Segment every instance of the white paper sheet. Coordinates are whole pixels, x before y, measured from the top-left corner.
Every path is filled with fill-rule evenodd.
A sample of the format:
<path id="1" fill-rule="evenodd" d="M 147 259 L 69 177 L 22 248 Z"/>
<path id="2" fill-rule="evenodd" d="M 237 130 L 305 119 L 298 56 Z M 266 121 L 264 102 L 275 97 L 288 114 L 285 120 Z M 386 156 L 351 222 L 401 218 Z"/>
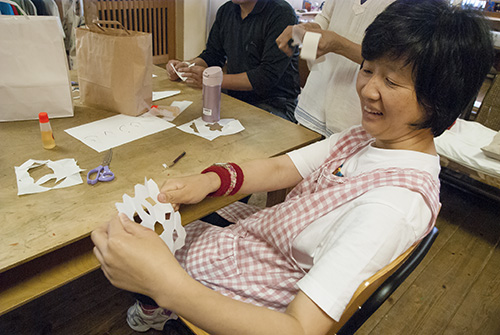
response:
<path id="1" fill-rule="evenodd" d="M 159 193 L 159 189 L 156 183 L 151 179 L 149 180 L 145 179 L 144 185 L 140 184 L 134 186 L 135 195 L 133 198 L 124 193 L 123 198 L 123 202 L 114 204 L 119 212 L 126 214 L 129 219 L 134 221 L 134 217 L 137 213 L 141 221 L 141 225 L 155 231 L 155 224 L 158 223 L 163 227 L 163 231 L 159 236 L 167 245 L 173 254 L 184 245 L 186 233 L 184 228 L 181 223 L 181 217 L 179 212 L 175 211 L 170 203 L 161 203 L 156 200 Z"/>
<path id="2" fill-rule="evenodd" d="M 102 152 L 121 145 L 158 132 L 174 127 L 175 125 L 159 118 L 137 117 L 129 116 L 121 114 L 65 130 L 69 134 L 98 152 Z"/>
<path id="3" fill-rule="evenodd" d="M 153 91 L 152 94 L 152 101 L 160 100 L 168 97 L 173 96 L 180 93 L 182 91 L 178 90 L 174 90 L 176 91 Z"/>
<path id="4" fill-rule="evenodd" d="M 79 167 L 74 159 L 62 159 L 57 161 L 45 160 L 36 160 L 30 159 L 20 166 L 15 168 L 18 190 L 18 195 L 39 193 L 54 189 L 68 187 L 83 183 L 80 172 L 84 170 Z M 38 167 L 46 164 L 54 173 L 45 175 L 35 182 L 29 173 L 30 169 Z M 51 179 L 55 179 L 56 185 L 52 187 L 44 186 L 42 185 Z"/>
<path id="5" fill-rule="evenodd" d="M 222 119 L 216 123 L 212 123 L 204 122 L 201 117 L 177 127 L 179 129 L 187 133 L 194 134 L 201 137 L 211 141 L 216 138 L 220 136 L 231 135 L 240 132 L 245 129 L 238 120 L 234 119 Z"/>

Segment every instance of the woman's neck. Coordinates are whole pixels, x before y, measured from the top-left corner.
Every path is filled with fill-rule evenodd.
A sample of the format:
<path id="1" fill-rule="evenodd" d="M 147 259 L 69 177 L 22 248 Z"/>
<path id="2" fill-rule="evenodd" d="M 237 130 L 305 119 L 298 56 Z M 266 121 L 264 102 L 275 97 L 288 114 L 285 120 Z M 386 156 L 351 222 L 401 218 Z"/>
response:
<path id="1" fill-rule="evenodd" d="M 394 141 L 388 141 L 381 139 L 376 139 L 374 145 L 379 148 L 388 149 L 408 150 L 420 152 L 425 153 L 432 155 L 437 155 L 437 153 L 434 142 L 434 138 L 432 134 L 429 129 L 422 129 L 412 133 L 412 135 L 405 138 Z"/>

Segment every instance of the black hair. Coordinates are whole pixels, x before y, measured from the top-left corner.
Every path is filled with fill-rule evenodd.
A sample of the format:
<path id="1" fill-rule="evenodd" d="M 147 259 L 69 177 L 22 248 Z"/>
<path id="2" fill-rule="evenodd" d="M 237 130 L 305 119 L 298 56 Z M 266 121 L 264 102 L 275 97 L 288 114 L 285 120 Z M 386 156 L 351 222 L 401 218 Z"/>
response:
<path id="1" fill-rule="evenodd" d="M 480 13 L 451 6 L 445 0 L 397 0 L 385 9 L 366 30 L 362 45 L 362 57 L 370 61 L 385 57 L 395 60 L 401 60 L 412 67 L 412 73 L 418 103 L 423 107 L 426 116 L 422 122 L 412 125 L 420 129 L 430 128 L 434 136 L 438 136 L 455 121 L 457 117 L 471 105 L 493 63 L 494 53 L 490 29 L 486 21 Z"/>

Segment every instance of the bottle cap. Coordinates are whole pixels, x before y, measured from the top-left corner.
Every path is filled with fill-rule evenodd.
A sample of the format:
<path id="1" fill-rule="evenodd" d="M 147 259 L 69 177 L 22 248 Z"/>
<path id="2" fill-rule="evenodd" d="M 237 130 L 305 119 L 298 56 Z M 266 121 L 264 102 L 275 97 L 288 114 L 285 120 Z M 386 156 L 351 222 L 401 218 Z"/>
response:
<path id="1" fill-rule="evenodd" d="M 50 122 L 49 121 L 49 120 L 48 116 L 46 112 L 40 112 L 39 115 L 39 122 L 44 123 Z"/>
<path id="2" fill-rule="evenodd" d="M 223 75 L 222 70 L 222 68 L 218 66 L 207 67 L 203 72 L 203 84 L 209 86 L 217 86 L 222 84 Z"/>

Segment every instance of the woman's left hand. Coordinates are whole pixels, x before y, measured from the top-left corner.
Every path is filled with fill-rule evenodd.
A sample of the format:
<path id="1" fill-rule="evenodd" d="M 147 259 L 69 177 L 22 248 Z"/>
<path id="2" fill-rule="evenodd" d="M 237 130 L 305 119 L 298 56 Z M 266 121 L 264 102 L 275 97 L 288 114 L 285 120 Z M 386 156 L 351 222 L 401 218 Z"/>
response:
<path id="1" fill-rule="evenodd" d="M 93 231 L 91 237 L 94 244 L 94 253 L 98 260 L 105 275 L 114 286 L 133 292 L 144 294 L 154 298 L 158 293 L 165 294 L 171 288 L 175 287 L 180 275 L 184 272 L 167 246 L 158 236 L 155 232 L 132 221 L 125 214 L 119 214 L 106 225 Z"/>

